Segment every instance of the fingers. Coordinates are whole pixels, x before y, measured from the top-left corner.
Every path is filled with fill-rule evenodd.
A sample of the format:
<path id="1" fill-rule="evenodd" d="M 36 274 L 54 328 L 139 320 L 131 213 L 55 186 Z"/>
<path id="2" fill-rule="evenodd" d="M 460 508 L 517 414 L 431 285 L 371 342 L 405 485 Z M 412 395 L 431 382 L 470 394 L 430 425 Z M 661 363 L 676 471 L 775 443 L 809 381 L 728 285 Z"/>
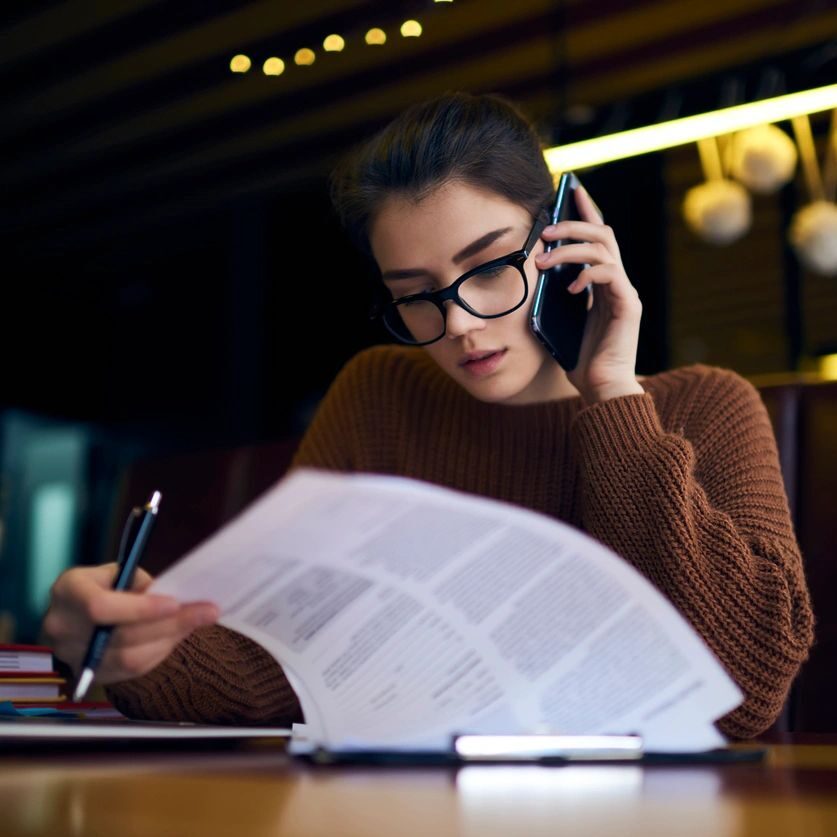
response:
<path id="1" fill-rule="evenodd" d="M 605 247 L 614 261 L 621 258 L 617 241 L 613 229 L 609 226 L 604 224 L 585 221 L 562 221 L 556 224 L 546 226 L 542 232 L 542 238 L 548 242 L 559 240 L 572 240 L 578 242 L 584 242 L 599 243 Z M 570 245 L 563 245 L 560 249 Z"/>
<path id="2" fill-rule="evenodd" d="M 615 265 L 609 264 L 591 266 L 581 272 L 575 281 L 568 286 L 568 292 L 575 294 L 582 292 L 586 286 L 591 285 L 607 286 L 608 298 L 613 314 L 617 316 L 641 316 L 642 306 L 637 290 L 629 281 L 624 272 Z"/>
<path id="3" fill-rule="evenodd" d="M 70 597 L 72 593 L 81 589 L 90 591 L 97 589 L 111 590 L 117 571 L 117 564 L 113 562 L 107 564 L 72 568 L 62 573 L 53 585 L 51 590 L 53 597 Z M 132 592 L 141 592 L 148 588 L 153 580 L 152 576 L 141 568 L 136 568 L 131 587 Z"/>
<path id="4" fill-rule="evenodd" d="M 183 604 L 175 615 L 166 618 L 128 625 L 124 625 L 115 631 L 109 645 L 114 648 L 126 648 L 154 643 L 167 638 L 180 637 L 189 633 L 196 628 L 214 624 L 220 616 L 218 608 L 213 604 L 205 602 Z"/>
<path id="5" fill-rule="evenodd" d="M 581 289 L 588 284 L 613 285 L 618 285 L 620 289 L 625 288 L 636 294 L 636 290 L 620 266 L 608 263 L 604 264 L 593 265 L 583 270 L 575 280 L 568 286 L 568 290 L 575 288 Z"/>
<path id="6" fill-rule="evenodd" d="M 171 597 L 135 592 L 119 592 L 109 589 L 106 585 L 112 582 L 113 572 L 108 564 L 103 567 L 87 568 L 68 571 L 61 576 L 53 587 L 52 593 L 53 603 L 59 607 L 72 607 L 93 624 L 121 624 L 164 617 L 174 614 L 180 607 L 179 602 Z M 143 574 L 138 585 L 142 590 L 148 586 L 148 574 Z"/>
<path id="7" fill-rule="evenodd" d="M 540 269 L 547 269 L 561 263 L 574 264 L 593 264 L 614 263 L 611 253 L 601 243 L 586 242 L 575 244 L 567 244 L 536 256 L 536 263 Z"/>
<path id="8" fill-rule="evenodd" d="M 131 590 L 135 592 L 143 592 L 150 586 L 153 581 L 153 577 L 142 569 L 138 567 L 135 572 L 131 587 Z"/>
<path id="9" fill-rule="evenodd" d="M 612 265 L 599 265 L 584 270 L 579 275 L 566 289 L 571 293 L 579 293 L 590 284 L 611 285 L 619 278 L 615 271 L 611 270 Z"/>
<path id="10" fill-rule="evenodd" d="M 127 646 L 119 648 L 109 648 L 101 664 L 96 673 L 96 681 L 101 684 L 113 683 L 142 676 L 155 668 L 169 656 L 177 645 L 189 635 L 187 631 L 185 634 L 175 637 L 168 637 L 141 645 Z"/>
<path id="11" fill-rule="evenodd" d="M 96 679 L 104 683 L 137 676 L 154 668 L 186 637 L 196 628 L 212 624 L 219 618 L 218 608 L 210 602 L 195 602 L 183 604 L 172 598 L 145 592 L 153 578 L 142 570 L 137 572 L 131 591 L 115 591 L 110 588 L 116 572 L 116 564 L 93 567 L 74 568 L 63 573 L 53 585 L 51 599 L 43 624 L 43 629 L 57 658 L 67 662 L 76 672 L 80 666 L 96 625 L 116 625 Z"/>
<path id="12" fill-rule="evenodd" d="M 568 239 L 576 241 L 585 236 L 579 243 L 568 243 L 536 256 L 536 264 L 540 270 L 546 270 L 560 264 L 588 265 L 568 287 L 570 293 L 581 293 L 589 284 L 608 285 L 608 292 L 622 298 L 619 304 L 620 314 L 642 310 L 637 292 L 625 272 L 612 229 L 605 225 L 574 221 L 566 221 L 544 228 L 544 239 Z"/>
<path id="13" fill-rule="evenodd" d="M 571 239 L 577 241 L 597 241 L 604 244 L 616 241 L 615 234 L 612 228 L 607 224 L 573 220 L 566 220 L 545 226 L 542 232 L 542 237 L 549 241 L 561 239 Z"/>
<path id="14" fill-rule="evenodd" d="M 575 192 L 576 204 L 581 215 L 584 220 L 599 225 L 603 224 L 603 216 L 598 208 L 585 188 L 579 185 Z"/>
<path id="15" fill-rule="evenodd" d="M 100 683 L 112 682 L 141 676 L 157 666 L 184 640 L 196 629 L 210 625 L 217 621 L 219 614 L 217 606 L 207 603 L 192 603 L 183 606 L 176 616 L 147 623 L 119 627 L 114 633 L 97 676 Z"/>

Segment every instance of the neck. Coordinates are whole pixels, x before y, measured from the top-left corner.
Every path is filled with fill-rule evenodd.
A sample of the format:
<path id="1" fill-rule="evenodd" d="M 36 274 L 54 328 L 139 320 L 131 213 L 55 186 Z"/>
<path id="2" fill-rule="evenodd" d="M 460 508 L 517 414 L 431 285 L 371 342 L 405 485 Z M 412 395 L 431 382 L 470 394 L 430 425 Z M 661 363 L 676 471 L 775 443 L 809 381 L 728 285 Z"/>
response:
<path id="1" fill-rule="evenodd" d="M 550 356 L 547 362 L 543 363 L 531 385 L 524 392 L 505 403 L 514 404 L 531 404 L 562 400 L 581 396 L 579 392 L 569 380 L 565 371 Z"/>
<path id="2" fill-rule="evenodd" d="M 555 388 L 554 400 L 558 400 L 580 396 L 579 392 L 573 384 L 569 380 L 565 371 L 560 367 L 558 367 L 559 373 Z"/>

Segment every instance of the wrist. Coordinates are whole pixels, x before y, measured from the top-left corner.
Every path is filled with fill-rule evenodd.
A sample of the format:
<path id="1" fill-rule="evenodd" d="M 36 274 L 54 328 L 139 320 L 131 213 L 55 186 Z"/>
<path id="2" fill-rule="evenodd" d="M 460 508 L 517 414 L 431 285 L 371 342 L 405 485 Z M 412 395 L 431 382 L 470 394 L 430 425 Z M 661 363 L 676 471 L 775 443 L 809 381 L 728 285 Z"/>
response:
<path id="1" fill-rule="evenodd" d="M 584 402 L 589 405 L 599 403 L 616 398 L 630 395 L 643 394 L 645 391 L 635 378 L 628 381 L 587 389 L 581 393 Z"/>

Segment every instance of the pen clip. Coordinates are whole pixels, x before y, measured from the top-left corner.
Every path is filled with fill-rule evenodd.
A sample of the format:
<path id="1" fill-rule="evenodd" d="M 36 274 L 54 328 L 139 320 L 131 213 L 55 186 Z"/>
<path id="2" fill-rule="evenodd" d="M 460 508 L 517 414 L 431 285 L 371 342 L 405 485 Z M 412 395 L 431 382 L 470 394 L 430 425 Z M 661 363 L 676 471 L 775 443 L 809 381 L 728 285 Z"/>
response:
<path id="1" fill-rule="evenodd" d="M 126 558 L 129 543 L 134 539 L 131 538 L 132 530 L 136 522 L 141 520 L 146 513 L 150 513 L 155 516 L 158 512 L 162 495 L 160 491 L 155 490 L 147 503 L 143 506 L 134 506 L 129 513 L 125 523 L 121 537 L 117 558 L 117 564 L 121 566 Z"/>
<path id="2" fill-rule="evenodd" d="M 120 540 L 120 543 L 117 555 L 117 565 L 121 566 L 125 561 L 129 544 L 132 539 L 131 536 L 136 524 L 141 518 L 143 513 L 143 508 L 134 506 L 131 510 L 125 522 Z"/>

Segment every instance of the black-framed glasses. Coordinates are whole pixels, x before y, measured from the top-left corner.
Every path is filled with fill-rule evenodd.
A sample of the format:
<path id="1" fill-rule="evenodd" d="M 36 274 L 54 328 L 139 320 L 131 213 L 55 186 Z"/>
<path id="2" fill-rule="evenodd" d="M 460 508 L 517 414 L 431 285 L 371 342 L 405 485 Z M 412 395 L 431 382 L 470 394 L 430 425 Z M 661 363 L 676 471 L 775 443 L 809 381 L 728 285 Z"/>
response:
<path id="1" fill-rule="evenodd" d="M 523 247 L 505 256 L 489 261 L 466 272 L 446 288 L 436 291 L 424 291 L 384 302 L 374 307 L 369 317 L 381 318 L 389 333 L 402 343 L 421 346 L 436 342 L 444 336 L 446 329 L 446 313 L 445 302 L 452 301 L 472 315 L 482 319 L 493 319 L 508 315 L 522 306 L 528 298 L 528 284 L 524 266 L 547 221 L 542 212 L 536 219 Z"/>

